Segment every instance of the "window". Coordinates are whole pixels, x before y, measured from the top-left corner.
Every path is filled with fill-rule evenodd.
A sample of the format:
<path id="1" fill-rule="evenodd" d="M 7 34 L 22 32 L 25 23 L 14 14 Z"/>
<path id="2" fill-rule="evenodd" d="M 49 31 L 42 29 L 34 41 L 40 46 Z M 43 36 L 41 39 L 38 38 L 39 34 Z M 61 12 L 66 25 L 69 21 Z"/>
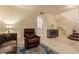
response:
<path id="1" fill-rule="evenodd" d="M 43 36 L 43 17 L 41 16 L 37 16 L 37 35 L 42 36 Z"/>

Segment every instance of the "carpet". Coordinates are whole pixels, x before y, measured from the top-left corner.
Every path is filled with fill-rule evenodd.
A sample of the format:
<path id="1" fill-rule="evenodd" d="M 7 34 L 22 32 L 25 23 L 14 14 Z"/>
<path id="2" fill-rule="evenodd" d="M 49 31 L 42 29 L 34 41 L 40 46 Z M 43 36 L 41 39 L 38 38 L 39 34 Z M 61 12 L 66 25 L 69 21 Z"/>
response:
<path id="1" fill-rule="evenodd" d="M 18 54 L 60 54 L 54 50 L 53 50 L 47 46 L 43 44 L 41 44 L 38 46 L 30 49 L 26 49 L 23 47 L 18 47 Z"/>

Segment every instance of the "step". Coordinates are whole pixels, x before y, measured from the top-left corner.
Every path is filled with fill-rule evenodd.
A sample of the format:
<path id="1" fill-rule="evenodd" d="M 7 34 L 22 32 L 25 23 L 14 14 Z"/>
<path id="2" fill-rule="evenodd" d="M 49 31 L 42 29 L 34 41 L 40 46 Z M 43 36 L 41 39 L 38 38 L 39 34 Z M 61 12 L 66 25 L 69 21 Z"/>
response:
<path id="1" fill-rule="evenodd" d="M 71 35 L 69 36 L 79 38 L 79 35 Z"/>
<path id="2" fill-rule="evenodd" d="M 71 37 L 73 36 L 68 36 L 69 39 L 79 41 L 79 38 Z"/>
<path id="3" fill-rule="evenodd" d="M 79 33 L 73 33 L 73 35 L 79 35 Z"/>

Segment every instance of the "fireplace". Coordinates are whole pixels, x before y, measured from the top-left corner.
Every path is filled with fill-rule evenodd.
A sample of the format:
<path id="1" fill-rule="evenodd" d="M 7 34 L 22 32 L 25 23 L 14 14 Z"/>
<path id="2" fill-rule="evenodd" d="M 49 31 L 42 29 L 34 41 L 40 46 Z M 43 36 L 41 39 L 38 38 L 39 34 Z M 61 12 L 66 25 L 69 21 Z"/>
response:
<path id="1" fill-rule="evenodd" d="M 58 36 L 58 29 L 48 29 L 47 32 L 47 37 L 49 38 L 53 38 Z"/>

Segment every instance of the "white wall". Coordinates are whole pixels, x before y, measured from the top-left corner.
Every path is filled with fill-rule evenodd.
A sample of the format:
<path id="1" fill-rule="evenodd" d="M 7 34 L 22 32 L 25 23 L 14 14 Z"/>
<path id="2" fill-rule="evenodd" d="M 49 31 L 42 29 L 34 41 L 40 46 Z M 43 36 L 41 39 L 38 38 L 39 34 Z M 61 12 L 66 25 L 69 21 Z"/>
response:
<path id="1" fill-rule="evenodd" d="M 14 24 L 15 28 L 15 32 L 18 34 L 17 38 L 18 42 L 18 46 L 20 44 L 24 44 L 24 29 L 27 28 L 35 28 L 36 31 L 36 16 L 34 14 L 30 15 L 32 14 L 28 15 L 29 16 L 25 17 L 16 23 Z M 1 33 L 5 33 L 6 30 L 5 25 L 5 24 L 0 22 L 1 26 L 0 24 L 0 31 Z"/>
<path id="2" fill-rule="evenodd" d="M 51 25 L 54 25 L 54 28 L 58 27 L 57 26 L 56 18 L 55 15 L 51 14 L 47 14 L 46 18 L 47 22 L 47 28 L 50 29 L 52 28 Z"/>
<path id="3" fill-rule="evenodd" d="M 19 44 L 23 44 L 24 40 L 24 29 L 27 28 L 35 28 L 36 31 L 36 17 L 33 13 L 32 15 L 27 15 L 29 16 L 22 19 L 22 20 L 17 23 L 16 24 L 16 30 L 18 34 L 18 42 Z"/>
<path id="4" fill-rule="evenodd" d="M 5 25 L 6 24 L 1 21 L 0 22 L 0 33 L 2 33 L 6 30 Z"/>
<path id="5" fill-rule="evenodd" d="M 77 8 L 69 11 L 67 11 L 57 15 L 49 14 L 46 16 L 47 24 L 47 28 L 49 28 L 47 29 L 52 28 L 51 25 L 51 24 L 55 25 L 55 28 L 59 27 L 57 28 L 62 27 L 61 30 L 64 30 L 59 32 L 62 32 L 62 36 L 63 34 L 67 35 L 67 36 L 71 34 L 72 34 L 72 32 L 73 28 L 77 30 L 78 32 L 79 30 L 79 24 L 78 19 L 79 21 L 78 16 L 78 9 Z M 76 23 L 76 25 L 73 24 Z M 61 34 L 58 35 L 61 36 Z M 66 33 L 67 34 L 65 34 L 65 33 Z"/>
<path id="6" fill-rule="evenodd" d="M 14 31 L 18 34 L 18 38 L 17 41 L 18 39 L 18 44 L 21 44 L 19 43 L 24 44 L 23 41 L 24 43 L 24 38 L 23 40 L 24 36 L 24 29 L 27 28 L 35 28 L 36 31 L 36 21 L 37 17 L 36 19 L 37 14 L 33 12 L 29 12 L 29 10 L 27 13 L 27 10 L 25 10 L 17 8 L 10 6 L 6 7 L 8 6 L 0 6 L 0 33 L 5 33 L 6 31 L 6 24 L 11 24 L 15 26 L 14 28 L 15 30 Z"/>
<path id="7" fill-rule="evenodd" d="M 69 11 L 68 11 L 58 15 L 56 15 L 58 27 L 62 27 L 66 32 L 66 35 L 68 35 L 72 34 L 72 30 L 74 26 L 74 30 L 75 28 L 78 32 L 79 25 L 78 20 L 78 9 L 74 9 Z M 75 23 L 78 25 L 73 25 Z"/>

